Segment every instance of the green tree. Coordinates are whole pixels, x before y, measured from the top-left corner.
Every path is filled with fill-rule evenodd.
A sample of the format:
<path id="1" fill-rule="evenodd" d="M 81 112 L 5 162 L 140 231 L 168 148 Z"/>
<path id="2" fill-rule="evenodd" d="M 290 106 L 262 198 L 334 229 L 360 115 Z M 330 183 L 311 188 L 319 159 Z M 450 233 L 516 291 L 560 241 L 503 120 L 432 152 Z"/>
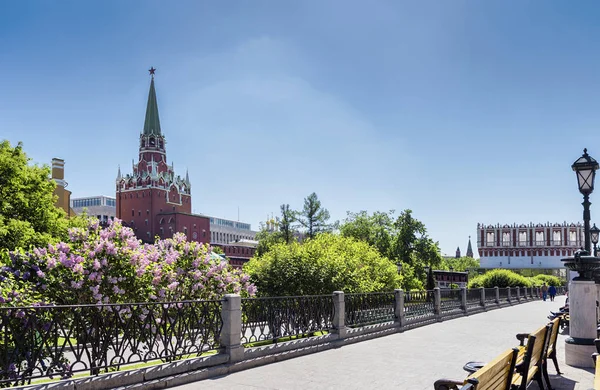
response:
<path id="1" fill-rule="evenodd" d="M 282 238 L 285 243 L 290 244 L 294 240 L 294 236 L 295 230 L 293 224 L 296 220 L 296 212 L 293 210 L 291 210 L 289 204 L 283 204 L 280 206 L 281 214 L 281 218 L 278 222 L 279 230 Z"/>
<path id="2" fill-rule="evenodd" d="M 462 257 L 458 258 L 443 258 L 439 267 L 440 270 L 450 270 L 451 267 L 455 271 L 460 272 L 464 272 L 475 269 L 478 269 L 480 266 L 479 260 L 469 257 Z"/>
<path id="3" fill-rule="evenodd" d="M 275 245 L 267 252 L 260 256 L 256 256 L 244 265 L 244 271 L 248 273 L 258 289 L 259 294 L 263 296 L 278 296 L 328 294 L 339 289 L 348 293 L 382 291 L 390 291 L 400 286 L 401 278 L 397 271 L 396 265 L 365 242 L 332 234 L 319 234 L 313 239 L 302 243 L 294 242 L 290 244 L 280 243 Z"/>
<path id="4" fill-rule="evenodd" d="M 58 237 L 65 237 L 67 229 L 67 222 L 64 211 L 54 206 L 54 191 L 55 183 L 50 180 L 50 170 L 48 166 L 29 165 L 30 160 L 22 149 L 22 143 L 13 148 L 8 141 L 1 141 L 0 146 L 0 247 L 12 250 L 19 247 L 26 248 L 33 246 L 44 246 Z"/>
<path id="5" fill-rule="evenodd" d="M 433 270 L 434 269 L 430 268 L 428 270 L 427 276 L 427 280 L 426 289 L 429 290 L 433 290 L 436 286 L 436 282 L 434 277 Z"/>
<path id="6" fill-rule="evenodd" d="M 331 231 L 331 226 L 327 223 L 330 217 L 328 210 L 322 207 L 321 203 L 316 193 L 314 192 L 304 199 L 304 205 L 302 211 L 298 212 L 298 220 L 302 226 L 306 229 L 307 237 L 310 238 L 314 238 L 318 233 L 323 232 Z"/>
<path id="7" fill-rule="evenodd" d="M 425 267 L 437 267 L 441 261 L 438 244 L 428 237 L 426 229 L 423 223 L 412 217 L 412 210 L 403 210 L 396 219 L 393 211 L 387 212 L 376 212 L 370 215 L 365 211 L 354 213 L 349 212 L 347 217 L 340 227 L 340 231 L 343 236 L 365 241 L 379 250 L 381 254 L 392 260 L 395 264 L 402 265 L 402 272 L 404 276 L 402 288 L 406 289 L 425 284 L 427 276 Z M 417 277 L 418 281 L 412 279 Z"/>
<path id="8" fill-rule="evenodd" d="M 347 212 L 347 217 L 340 227 L 340 234 L 345 237 L 351 237 L 368 243 L 378 249 L 381 254 L 394 260 L 392 249 L 392 244 L 395 232 L 393 218 L 394 210 L 388 213 L 376 211 L 371 216 L 365 211 L 361 211 L 357 213 Z"/>
<path id="9" fill-rule="evenodd" d="M 284 243 L 284 240 L 280 232 L 281 231 L 274 230 L 270 228 L 265 224 L 261 222 L 259 230 L 254 238 L 259 242 L 257 248 L 255 252 L 255 256 L 260 256 L 266 253 L 275 245 L 280 243 Z"/>
<path id="10" fill-rule="evenodd" d="M 427 231 L 423 223 L 412 216 L 412 211 L 408 209 L 402 211 L 394 223 L 396 232 L 392 250 L 395 255 L 401 262 L 410 264 L 414 267 L 416 275 L 422 280 L 426 278 L 425 267 L 438 267 L 442 259 L 439 248 L 438 243 L 433 241 L 427 234 Z"/>

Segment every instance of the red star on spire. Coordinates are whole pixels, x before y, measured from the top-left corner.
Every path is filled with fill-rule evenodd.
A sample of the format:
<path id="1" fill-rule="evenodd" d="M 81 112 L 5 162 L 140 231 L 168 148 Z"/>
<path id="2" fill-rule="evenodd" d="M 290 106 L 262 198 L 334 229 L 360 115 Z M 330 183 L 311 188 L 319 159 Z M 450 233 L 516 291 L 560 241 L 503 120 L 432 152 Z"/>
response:
<path id="1" fill-rule="evenodd" d="M 154 76 L 156 69 L 153 67 L 152 66 L 149 70 L 150 75 Z"/>

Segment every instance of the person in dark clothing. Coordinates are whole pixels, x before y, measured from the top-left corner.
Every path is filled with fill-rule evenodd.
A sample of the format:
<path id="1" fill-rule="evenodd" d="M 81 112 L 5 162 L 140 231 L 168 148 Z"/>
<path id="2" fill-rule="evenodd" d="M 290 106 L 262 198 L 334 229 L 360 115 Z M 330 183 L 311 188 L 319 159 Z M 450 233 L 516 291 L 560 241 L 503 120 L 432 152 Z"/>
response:
<path id="1" fill-rule="evenodd" d="M 548 295 L 550 296 L 550 300 L 553 301 L 556 295 L 556 287 L 552 285 L 548 288 Z"/>

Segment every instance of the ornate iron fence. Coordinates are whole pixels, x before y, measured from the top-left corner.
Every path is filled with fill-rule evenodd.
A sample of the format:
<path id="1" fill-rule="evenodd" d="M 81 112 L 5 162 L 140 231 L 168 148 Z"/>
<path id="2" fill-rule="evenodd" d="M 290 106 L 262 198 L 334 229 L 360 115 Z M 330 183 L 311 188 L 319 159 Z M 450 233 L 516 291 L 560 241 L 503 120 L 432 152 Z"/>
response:
<path id="1" fill-rule="evenodd" d="M 416 323 L 429 320 L 435 318 L 434 303 L 434 291 L 431 290 L 423 291 L 407 291 L 405 294 L 404 307 L 407 323 Z"/>
<path id="2" fill-rule="evenodd" d="M 467 289 L 467 300 L 466 304 L 467 306 L 467 310 L 473 310 L 482 307 L 481 302 L 481 291 L 478 287 L 474 289 Z"/>
<path id="3" fill-rule="evenodd" d="M 242 311 L 242 320 L 241 343 L 246 344 L 270 340 L 276 342 L 297 336 L 305 336 L 321 331 L 329 331 L 332 327 L 334 312 L 333 299 L 332 295 L 318 295 L 314 296 L 275 297 L 255 298 L 243 298 L 241 303 Z"/>
<path id="4" fill-rule="evenodd" d="M 461 290 L 457 289 L 440 289 L 440 309 L 442 314 L 448 313 L 457 312 L 462 310 L 462 301 Z"/>
<path id="5" fill-rule="evenodd" d="M 219 347 L 218 340 L 222 326 L 221 301 L 187 301 L 179 302 L 94 305 L 62 306 L 45 306 L 14 308 L 0 307 L 0 387 L 27 384 L 38 378 L 49 377 L 67 378 L 78 372 L 87 372 L 91 375 L 118 370 L 131 363 L 158 361 L 167 362 L 194 356 L 198 357 Z"/>
<path id="6" fill-rule="evenodd" d="M 492 304 L 496 302 L 496 292 L 495 288 L 485 288 L 485 297 L 486 307 L 488 304 Z"/>
<path id="7" fill-rule="evenodd" d="M 499 288 L 499 303 L 503 304 L 504 303 L 508 303 L 509 301 L 509 297 L 508 293 L 509 289 L 507 288 Z M 514 292 L 515 291 L 511 292 L 514 293 Z"/>
<path id="8" fill-rule="evenodd" d="M 391 292 L 377 293 L 345 294 L 345 325 L 351 327 L 394 321 L 395 317 L 395 294 Z"/>

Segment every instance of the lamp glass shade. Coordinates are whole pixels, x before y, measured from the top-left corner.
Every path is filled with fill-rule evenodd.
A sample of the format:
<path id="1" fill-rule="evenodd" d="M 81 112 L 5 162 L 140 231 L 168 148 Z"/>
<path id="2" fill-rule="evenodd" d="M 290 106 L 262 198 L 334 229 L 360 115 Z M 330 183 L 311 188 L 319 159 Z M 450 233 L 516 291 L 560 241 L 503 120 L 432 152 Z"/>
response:
<path id="1" fill-rule="evenodd" d="M 577 177 L 578 181 L 579 191 L 584 194 L 590 194 L 594 188 L 595 170 L 588 168 L 580 170 L 577 171 Z"/>
<path id="2" fill-rule="evenodd" d="M 594 223 L 594 226 L 590 229 L 591 239 L 591 240 L 593 244 L 597 244 L 599 242 L 600 234 L 600 230 Z"/>
<path id="3" fill-rule="evenodd" d="M 598 162 L 587 154 L 587 149 L 584 149 L 584 154 L 572 164 L 572 169 L 576 172 L 578 183 L 579 191 L 584 195 L 588 195 L 592 193 L 594 188 L 595 172 L 599 167 Z"/>

